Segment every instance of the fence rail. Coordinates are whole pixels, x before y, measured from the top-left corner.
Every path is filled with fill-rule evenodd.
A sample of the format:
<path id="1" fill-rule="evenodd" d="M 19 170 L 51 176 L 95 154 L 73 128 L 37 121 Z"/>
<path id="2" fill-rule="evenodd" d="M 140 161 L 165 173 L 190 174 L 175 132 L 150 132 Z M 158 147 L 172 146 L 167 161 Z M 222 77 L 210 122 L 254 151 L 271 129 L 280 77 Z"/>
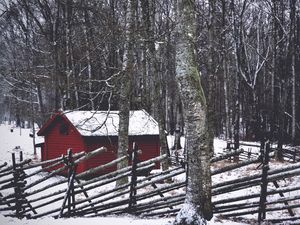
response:
<path id="1" fill-rule="evenodd" d="M 65 155 L 58 158 L 39 163 L 34 163 L 30 160 L 24 160 L 21 152 L 18 158 L 12 154 L 12 166 L 6 163 L 0 164 L 0 209 L 6 216 L 36 218 L 47 216 L 52 216 L 56 218 L 79 216 L 90 217 L 108 215 L 117 215 L 128 213 L 145 217 L 168 215 L 173 215 L 179 211 L 185 199 L 185 188 L 187 183 L 185 179 L 186 165 L 185 159 L 178 156 L 172 158 L 172 166 L 166 171 L 149 172 L 154 168 L 155 164 L 170 159 L 166 154 L 143 162 L 138 162 L 137 153 L 139 146 L 135 145 L 131 159 L 132 165 L 106 174 L 93 176 L 106 169 L 114 166 L 119 162 L 125 160 L 127 156 L 122 157 L 84 172 L 77 174 L 77 165 L 81 162 L 103 153 L 107 149 L 101 148 L 89 153 L 82 152 L 73 154 L 71 150 Z M 280 187 L 279 180 L 300 176 L 300 163 L 289 164 L 279 168 L 269 169 L 268 162 L 269 152 L 273 151 L 268 144 L 258 154 L 254 154 L 248 157 L 249 154 L 242 149 L 227 151 L 223 154 L 212 158 L 210 163 L 214 164 L 221 161 L 239 157 L 239 161 L 235 160 L 220 168 L 216 167 L 211 173 L 213 178 L 218 175 L 255 164 L 261 164 L 256 174 L 215 183 L 212 187 L 213 205 L 214 214 L 226 217 L 234 217 L 252 214 L 257 214 L 259 222 L 268 221 L 268 213 L 274 211 L 287 211 L 291 217 L 273 219 L 269 221 L 293 221 L 296 217 L 293 210 L 300 207 L 299 201 L 300 197 L 298 191 L 300 186 Z M 259 188 L 260 192 L 244 195 L 235 195 L 223 197 L 223 194 L 229 194 L 234 191 L 245 190 L 253 187 Z M 130 182 L 121 186 L 115 186 L 115 182 L 125 177 L 131 177 Z M 64 172 L 68 176 L 48 182 L 53 177 Z M 243 159 L 242 154 L 248 156 Z M 52 171 L 45 174 L 45 170 Z M 169 182 L 172 177 L 174 182 Z M 272 191 L 269 186 L 273 186 Z M 272 200 L 267 198 L 272 196 Z"/>

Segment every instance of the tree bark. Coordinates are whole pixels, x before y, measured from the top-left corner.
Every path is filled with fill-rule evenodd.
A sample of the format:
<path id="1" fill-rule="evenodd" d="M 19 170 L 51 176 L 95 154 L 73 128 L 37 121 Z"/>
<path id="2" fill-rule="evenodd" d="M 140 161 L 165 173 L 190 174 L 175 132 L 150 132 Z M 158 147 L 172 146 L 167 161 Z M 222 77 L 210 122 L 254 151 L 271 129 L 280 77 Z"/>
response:
<path id="1" fill-rule="evenodd" d="M 291 8 L 290 17 L 290 42 L 291 62 L 291 71 L 292 79 L 291 77 L 292 89 L 292 104 L 291 102 L 292 113 L 291 132 L 292 142 L 295 146 L 296 138 L 296 48 L 297 50 L 296 41 L 296 26 L 295 22 L 296 18 L 295 16 L 296 12 L 296 0 L 292 0 L 291 2 L 290 0 L 290 10 Z"/>
<path id="2" fill-rule="evenodd" d="M 205 96 L 201 85 L 200 78 L 195 60 L 194 51 L 196 22 L 194 9 L 195 5 L 195 1 L 188 1 L 180 0 L 178 3 L 179 19 L 178 17 L 177 34 L 176 65 L 176 78 L 184 108 L 185 108 L 184 114 L 186 137 L 186 148 L 188 152 L 188 163 L 187 188 L 186 199 L 183 207 L 177 215 L 174 224 L 178 225 L 199 224 L 206 224 L 206 220 L 210 220 L 212 217 L 211 192 L 210 156 L 210 136 L 208 132 L 207 109 Z"/>
<path id="3" fill-rule="evenodd" d="M 91 110 L 93 110 L 95 109 L 93 96 L 92 89 L 92 68 L 90 52 L 90 48 L 91 44 L 90 43 L 90 39 L 88 29 L 90 29 L 90 22 L 89 15 L 87 10 L 85 10 L 84 13 L 83 31 L 84 35 L 85 45 L 85 49 L 87 64 L 88 82 L 88 91 L 90 106 Z"/>
<path id="4" fill-rule="evenodd" d="M 215 63 L 215 50 L 214 44 L 216 43 L 215 38 L 215 21 L 216 1 L 214 0 L 209 0 L 209 15 L 208 36 L 208 46 L 209 50 L 208 69 L 208 101 L 207 108 L 208 132 L 210 137 L 209 140 L 209 147 L 211 152 L 211 156 L 213 156 L 214 152 L 213 142 L 216 126 L 216 119 L 215 112 L 216 114 L 215 105 L 216 88 Z"/>
<path id="5" fill-rule="evenodd" d="M 222 3 L 222 31 L 223 35 L 221 36 L 222 52 L 222 64 L 224 76 L 223 87 L 224 91 L 224 95 L 225 125 L 225 138 L 227 139 L 231 139 L 232 137 L 232 129 L 230 125 L 231 125 L 229 101 L 230 97 L 229 96 L 230 91 L 229 90 L 229 82 L 230 78 L 229 73 L 230 75 L 228 66 L 229 62 L 226 50 L 226 32 L 225 32 L 227 24 L 226 21 L 226 2 L 223 0 Z"/>
<path id="6" fill-rule="evenodd" d="M 235 54 L 236 67 L 238 71 L 236 73 L 234 84 L 234 116 L 233 127 L 234 149 L 238 149 L 239 147 L 239 142 L 240 122 L 240 96 L 239 98 L 240 81 L 239 77 L 240 69 L 239 60 L 240 62 L 239 55 L 239 45 L 240 45 L 238 29 L 237 25 L 235 8 L 234 1 L 231 1 L 231 6 L 233 21 L 234 40 L 235 44 L 234 46 Z"/>
<path id="7" fill-rule="evenodd" d="M 127 155 L 128 147 L 128 137 L 130 106 L 130 102 L 131 84 L 134 60 L 133 51 L 134 40 L 135 20 L 135 8 L 136 0 L 129 0 L 126 7 L 125 35 L 126 37 L 125 44 L 125 48 L 123 60 L 123 67 L 122 80 L 120 92 L 119 105 L 119 123 L 118 146 L 118 159 L 126 155 Z M 128 165 L 128 161 L 126 160 L 118 163 L 117 169 L 122 169 Z M 124 176 L 124 178 L 117 181 L 116 185 L 120 186 L 128 182 L 128 178 Z"/>
<path id="8" fill-rule="evenodd" d="M 149 36 L 150 40 L 149 45 L 150 54 L 149 63 L 151 68 L 153 68 L 153 73 L 155 85 L 154 86 L 154 92 L 155 90 L 154 97 L 154 102 L 155 106 L 157 109 L 158 123 L 159 129 L 159 135 L 160 143 L 161 155 L 168 154 L 169 154 L 169 150 L 168 148 L 165 130 L 165 119 L 163 106 L 162 85 L 162 81 L 160 78 L 159 64 L 158 60 L 157 53 L 155 46 L 155 39 L 154 35 L 155 23 L 155 7 L 154 2 L 151 1 L 151 3 L 149 3 L 149 9 L 151 17 L 149 27 Z M 168 170 L 169 166 L 168 160 L 166 160 L 162 162 L 162 169 L 163 171 Z"/>
<path id="9" fill-rule="evenodd" d="M 65 69 L 66 77 L 66 101 L 68 101 L 69 101 L 70 97 L 70 81 L 71 73 L 72 73 L 70 56 L 71 42 L 72 37 L 71 36 L 71 29 L 72 7 L 73 3 L 72 0 L 68 0 L 63 6 L 64 13 L 64 17 L 65 35 L 65 41 L 66 53 L 65 51 L 66 61 Z M 67 110 L 71 106 L 67 104 L 67 102 L 65 102 L 65 106 Z"/>

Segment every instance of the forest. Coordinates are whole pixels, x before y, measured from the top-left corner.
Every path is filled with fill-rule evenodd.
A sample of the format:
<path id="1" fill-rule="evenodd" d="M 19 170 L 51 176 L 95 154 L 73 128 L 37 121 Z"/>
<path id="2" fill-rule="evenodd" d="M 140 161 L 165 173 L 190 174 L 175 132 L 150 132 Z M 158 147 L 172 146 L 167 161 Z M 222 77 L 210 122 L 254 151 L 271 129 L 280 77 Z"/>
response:
<path id="1" fill-rule="evenodd" d="M 164 129 L 170 134 L 178 132 L 184 134 L 183 108 L 176 80 L 176 55 L 178 27 L 178 15 L 177 0 L 134 0 L 128 1 L 106 0 L 0 0 L 0 117 L 7 120 L 28 121 L 42 125 L 51 114 L 59 110 L 118 110 L 125 105 L 131 109 L 144 109 L 156 118 Z M 259 141 L 263 136 L 280 143 L 300 144 L 300 0 L 196 0 L 193 7 L 196 13 L 196 37 L 193 44 L 199 75 L 207 101 L 207 117 L 212 134 L 220 138 Z"/>

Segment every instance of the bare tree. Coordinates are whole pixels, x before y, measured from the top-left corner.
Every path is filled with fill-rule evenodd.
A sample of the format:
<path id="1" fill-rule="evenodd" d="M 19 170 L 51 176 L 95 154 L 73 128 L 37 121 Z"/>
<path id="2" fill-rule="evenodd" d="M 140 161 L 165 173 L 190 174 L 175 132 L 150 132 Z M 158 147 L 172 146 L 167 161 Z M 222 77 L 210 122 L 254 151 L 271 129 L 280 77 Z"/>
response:
<path id="1" fill-rule="evenodd" d="M 130 115 L 130 95 L 132 87 L 131 83 L 134 64 L 134 57 L 133 53 L 135 24 L 135 12 L 137 0 L 129 0 L 126 6 L 125 34 L 126 38 L 125 39 L 125 48 L 123 60 L 123 69 L 122 73 L 120 94 L 119 105 L 119 123 L 118 146 L 118 157 L 123 157 L 121 156 L 127 155 L 128 145 L 129 113 Z M 124 168 L 124 167 L 128 166 L 128 161 L 123 161 L 118 164 L 118 169 Z M 127 176 L 117 182 L 117 186 L 121 185 L 128 182 Z"/>
<path id="2" fill-rule="evenodd" d="M 180 0 L 178 3 L 179 19 L 178 17 L 176 56 L 176 77 L 185 111 L 184 112 L 186 139 L 187 159 L 188 163 L 187 190 L 185 203 L 180 211 L 177 215 L 174 224 L 178 225 L 199 224 L 204 224 L 212 218 L 211 191 L 210 156 L 210 136 L 208 132 L 207 109 L 205 96 L 201 85 L 200 78 L 195 60 L 195 31 L 196 27 L 195 6 L 195 2 Z"/>

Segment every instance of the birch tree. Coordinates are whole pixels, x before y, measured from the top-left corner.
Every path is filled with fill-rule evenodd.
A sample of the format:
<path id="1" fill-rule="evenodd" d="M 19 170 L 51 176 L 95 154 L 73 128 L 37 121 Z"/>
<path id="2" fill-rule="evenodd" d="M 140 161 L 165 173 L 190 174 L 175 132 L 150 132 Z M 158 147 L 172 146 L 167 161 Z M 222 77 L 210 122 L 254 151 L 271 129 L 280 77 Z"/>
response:
<path id="1" fill-rule="evenodd" d="M 208 132 L 207 109 L 205 96 L 201 85 L 200 76 L 196 65 L 194 48 L 195 42 L 195 31 L 196 27 L 195 8 L 195 1 L 178 0 L 178 8 L 179 14 L 177 29 L 176 64 L 176 78 L 184 108 L 184 114 L 186 137 L 186 148 L 188 152 L 187 161 L 188 161 L 187 190 L 185 203 L 176 217 L 174 224 L 178 225 L 201 224 L 206 224 L 206 220 L 210 220 L 212 217 L 211 192 L 210 156 L 209 140 L 210 136 Z"/>
<path id="2" fill-rule="evenodd" d="M 121 157 L 127 154 L 128 146 L 128 134 L 129 124 L 130 104 L 130 100 L 131 84 L 134 62 L 133 49 L 134 41 L 135 19 L 135 15 L 136 0 L 129 0 L 126 9 L 125 32 L 126 39 L 125 37 L 125 50 L 123 60 L 123 71 L 121 81 L 121 86 L 119 104 L 119 123 L 118 146 L 118 157 Z M 128 166 L 128 161 L 124 160 L 118 164 L 118 170 Z M 128 178 L 124 177 L 123 179 L 118 180 L 117 185 L 118 186 L 128 182 Z"/>
<path id="3" fill-rule="evenodd" d="M 208 121 L 212 136 L 234 138 L 238 148 L 238 140 L 259 141 L 263 135 L 264 126 L 269 130 L 272 141 L 278 143 L 279 150 L 284 143 L 300 144 L 299 84 L 300 58 L 300 1 L 294 0 L 285 1 L 233 0 L 198 0 L 195 6 L 197 13 L 197 39 L 196 62 L 202 73 L 202 82 L 208 102 Z M 129 22 L 129 13 L 125 14 L 125 6 L 129 1 L 109 0 L 105 1 L 93 0 L 80 1 L 72 0 L 17 0 L 0 2 L 0 43 L 1 49 L 0 70 L 1 82 L 10 87 L 6 94 L 5 107 L 10 109 L 12 115 L 20 114 L 25 115 L 31 100 L 30 91 L 34 102 L 34 113 L 40 124 L 53 112 L 61 108 L 73 110 L 97 110 L 118 109 L 120 100 L 120 84 L 125 85 L 121 77 L 128 62 L 128 49 L 124 49 L 124 41 L 129 37 L 124 33 L 125 21 Z M 145 109 L 160 122 L 162 138 L 165 130 L 173 136 L 175 130 L 184 133 L 182 114 L 186 109 L 182 106 L 175 78 L 175 29 L 177 14 L 177 0 L 154 1 L 146 0 L 136 0 L 134 12 L 135 22 L 133 53 L 135 68 L 130 75 L 135 97 L 130 102 L 132 109 Z M 176 143 L 180 143 L 180 133 L 175 131 Z"/>

